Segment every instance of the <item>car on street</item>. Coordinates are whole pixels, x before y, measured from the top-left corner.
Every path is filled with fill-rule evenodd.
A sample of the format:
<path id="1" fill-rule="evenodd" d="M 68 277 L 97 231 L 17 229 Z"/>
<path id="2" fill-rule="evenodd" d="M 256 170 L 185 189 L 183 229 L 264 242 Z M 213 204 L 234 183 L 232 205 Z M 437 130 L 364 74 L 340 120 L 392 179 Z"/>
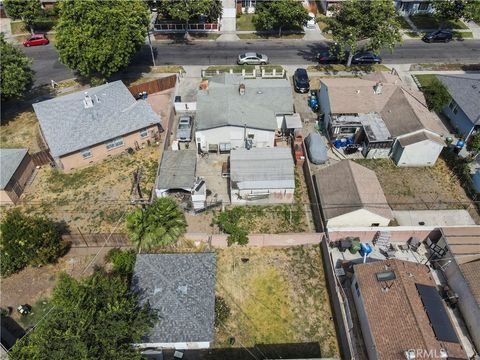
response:
<path id="1" fill-rule="evenodd" d="M 264 65 L 268 64 L 268 58 L 265 54 L 250 52 L 246 52 L 248 53 L 240 54 L 238 57 L 237 64 L 240 65 Z"/>
<path id="2" fill-rule="evenodd" d="M 26 47 L 41 45 L 45 45 L 49 44 L 49 39 L 43 34 L 34 34 L 28 39 L 23 42 L 23 45 Z"/>
<path id="3" fill-rule="evenodd" d="M 299 93 L 306 93 L 310 90 L 309 81 L 308 75 L 306 69 L 301 68 L 297 68 L 295 72 L 293 78 L 294 90 Z"/>
<path id="4" fill-rule="evenodd" d="M 193 124 L 193 120 L 191 116 L 182 116 L 179 118 L 179 122 L 177 127 L 176 136 L 176 140 L 180 142 L 190 142 L 192 139 Z"/>
<path id="5" fill-rule="evenodd" d="M 322 50 L 317 53 L 317 61 L 321 64 L 330 64 L 339 63 L 341 62 L 339 56 L 339 49 L 335 49 L 332 51 L 329 49 L 324 49 L 326 50 Z"/>
<path id="6" fill-rule="evenodd" d="M 422 38 L 423 41 L 428 43 L 435 42 L 444 42 L 446 43 L 452 40 L 453 36 L 453 32 L 446 30 L 437 30 L 439 31 L 432 32 L 425 35 Z"/>
<path id="7" fill-rule="evenodd" d="M 371 52 L 358 52 L 353 56 L 352 60 L 352 64 L 380 64 L 382 61 L 381 57 L 378 56 Z"/>

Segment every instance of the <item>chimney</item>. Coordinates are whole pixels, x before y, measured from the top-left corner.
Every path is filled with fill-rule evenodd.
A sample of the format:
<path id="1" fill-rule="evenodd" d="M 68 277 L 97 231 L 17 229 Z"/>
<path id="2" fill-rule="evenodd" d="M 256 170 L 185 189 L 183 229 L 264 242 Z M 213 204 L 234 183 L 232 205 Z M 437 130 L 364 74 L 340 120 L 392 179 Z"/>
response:
<path id="1" fill-rule="evenodd" d="M 244 85 L 243 83 L 239 85 L 239 94 L 243 96 L 244 94 L 245 96 L 245 83 Z"/>
<path id="2" fill-rule="evenodd" d="M 380 94 L 382 93 L 383 83 L 379 82 L 378 81 L 374 87 L 374 94 Z"/>
<path id="3" fill-rule="evenodd" d="M 90 108 L 92 108 L 94 104 L 93 101 L 93 100 L 88 94 L 88 92 L 85 92 L 85 96 L 83 101 L 85 109 Z"/>

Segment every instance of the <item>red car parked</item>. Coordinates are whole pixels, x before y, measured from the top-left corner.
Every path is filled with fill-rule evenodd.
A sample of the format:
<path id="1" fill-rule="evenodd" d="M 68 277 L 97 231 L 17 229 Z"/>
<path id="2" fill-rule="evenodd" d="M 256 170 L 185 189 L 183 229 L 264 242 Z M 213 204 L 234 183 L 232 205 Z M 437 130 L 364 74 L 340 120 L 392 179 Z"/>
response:
<path id="1" fill-rule="evenodd" d="M 23 42 L 23 45 L 27 47 L 41 45 L 45 45 L 49 44 L 49 41 L 47 37 L 43 34 L 34 34 L 28 39 Z"/>

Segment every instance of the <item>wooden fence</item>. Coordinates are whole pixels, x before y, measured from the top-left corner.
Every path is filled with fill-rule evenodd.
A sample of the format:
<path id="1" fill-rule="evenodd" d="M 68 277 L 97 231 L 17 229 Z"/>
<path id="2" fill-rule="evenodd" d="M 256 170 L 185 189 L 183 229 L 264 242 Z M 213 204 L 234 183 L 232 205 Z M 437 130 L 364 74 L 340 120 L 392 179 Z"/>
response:
<path id="1" fill-rule="evenodd" d="M 93 233 L 83 234 L 68 234 L 62 235 L 62 239 L 70 243 L 71 248 L 86 247 L 101 247 L 105 245 L 107 247 L 114 247 L 129 246 L 133 245 L 129 241 L 127 235 L 123 233 Z"/>
<path id="2" fill-rule="evenodd" d="M 149 94 L 155 93 L 175 87 L 177 79 L 177 75 L 171 75 L 166 77 L 157 79 L 144 83 L 136 85 L 131 86 L 128 88 L 132 95 L 135 97 L 140 93 L 145 91 Z"/>
<path id="3" fill-rule="evenodd" d="M 53 159 L 50 154 L 48 150 L 44 150 L 30 155 L 35 166 L 40 166 L 48 164 L 53 161 Z"/>

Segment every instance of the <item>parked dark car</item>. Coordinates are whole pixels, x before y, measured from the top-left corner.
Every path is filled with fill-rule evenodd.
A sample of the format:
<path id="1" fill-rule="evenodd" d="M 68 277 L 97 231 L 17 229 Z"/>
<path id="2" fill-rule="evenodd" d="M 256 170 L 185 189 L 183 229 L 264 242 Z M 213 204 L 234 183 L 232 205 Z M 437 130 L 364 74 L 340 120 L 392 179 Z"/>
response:
<path id="1" fill-rule="evenodd" d="M 358 52 L 353 56 L 352 60 L 352 64 L 380 64 L 382 61 L 381 57 L 378 56 L 371 52 Z"/>
<path id="2" fill-rule="evenodd" d="M 427 34 L 423 36 L 422 40 L 425 42 L 429 43 L 434 42 L 444 42 L 446 43 L 452 40 L 453 36 L 452 32 L 447 30 L 437 30 L 439 31 L 432 32 Z"/>
<path id="3" fill-rule="evenodd" d="M 339 63 L 340 61 L 338 51 L 334 51 L 332 52 L 328 49 L 324 50 L 322 50 L 317 53 L 317 61 L 322 64 Z"/>
<path id="4" fill-rule="evenodd" d="M 41 45 L 45 45 L 49 44 L 49 41 L 47 37 L 43 34 L 34 34 L 28 39 L 23 42 L 23 45 L 26 47 Z"/>
<path id="5" fill-rule="evenodd" d="M 295 72 L 293 78 L 294 90 L 297 92 L 302 93 L 306 93 L 310 90 L 309 81 L 308 75 L 306 69 L 301 68 L 297 68 Z"/>

